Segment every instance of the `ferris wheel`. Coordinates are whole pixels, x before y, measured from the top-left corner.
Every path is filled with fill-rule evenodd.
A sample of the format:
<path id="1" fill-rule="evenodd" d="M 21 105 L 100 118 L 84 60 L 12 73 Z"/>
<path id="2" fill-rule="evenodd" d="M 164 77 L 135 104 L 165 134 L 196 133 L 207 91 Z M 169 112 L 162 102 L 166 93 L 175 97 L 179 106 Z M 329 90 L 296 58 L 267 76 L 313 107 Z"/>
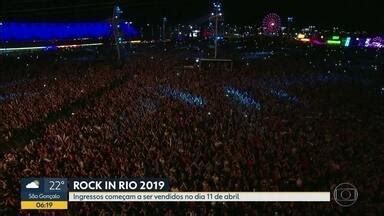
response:
<path id="1" fill-rule="evenodd" d="M 266 35 L 273 36 L 278 35 L 281 29 L 281 21 L 280 16 L 275 13 L 270 13 L 264 17 L 262 24 L 264 34 Z"/>

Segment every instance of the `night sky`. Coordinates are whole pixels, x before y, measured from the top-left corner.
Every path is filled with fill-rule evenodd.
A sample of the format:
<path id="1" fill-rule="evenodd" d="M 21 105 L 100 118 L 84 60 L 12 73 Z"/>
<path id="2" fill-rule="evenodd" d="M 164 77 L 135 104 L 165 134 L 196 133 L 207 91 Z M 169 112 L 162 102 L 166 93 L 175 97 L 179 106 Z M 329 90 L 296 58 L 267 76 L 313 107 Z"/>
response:
<path id="1" fill-rule="evenodd" d="M 346 0 L 342 1 L 336 0 L 311 1 L 297 0 L 224 0 L 223 5 L 226 23 L 235 24 L 260 24 L 262 17 L 269 13 L 274 12 L 279 14 L 284 22 L 287 16 L 293 16 L 297 27 L 312 25 L 323 27 L 328 27 L 339 26 L 351 30 L 366 30 L 370 32 L 382 33 L 384 29 L 384 14 L 378 0 L 368 0 L 356 1 Z M 63 20 L 101 20 L 106 19 L 111 16 L 113 6 L 115 1 L 107 0 L 77 0 L 1 0 L 0 11 L 0 19 L 5 20 L 40 21 L 53 20 L 58 21 Z M 160 17 L 165 16 L 169 18 L 170 23 L 199 24 L 209 12 L 210 7 L 209 0 L 191 0 L 189 1 L 181 0 L 119 0 L 120 4 L 125 13 L 123 17 L 128 20 L 132 20 L 138 23 L 160 23 Z"/>

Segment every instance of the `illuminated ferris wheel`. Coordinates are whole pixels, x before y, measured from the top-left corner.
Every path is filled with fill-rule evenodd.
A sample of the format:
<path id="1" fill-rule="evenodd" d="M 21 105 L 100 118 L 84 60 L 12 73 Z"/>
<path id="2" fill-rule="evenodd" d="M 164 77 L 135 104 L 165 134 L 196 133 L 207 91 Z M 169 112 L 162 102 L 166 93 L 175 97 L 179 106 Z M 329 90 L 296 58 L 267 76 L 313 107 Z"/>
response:
<path id="1" fill-rule="evenodd" d="M 281 29 L 281 20 L 279 16 L 275 13 L 270 13 L 264 17 L 262 24 L 264 34 L 267 35 L 273 36 L 278 35 Z"/>

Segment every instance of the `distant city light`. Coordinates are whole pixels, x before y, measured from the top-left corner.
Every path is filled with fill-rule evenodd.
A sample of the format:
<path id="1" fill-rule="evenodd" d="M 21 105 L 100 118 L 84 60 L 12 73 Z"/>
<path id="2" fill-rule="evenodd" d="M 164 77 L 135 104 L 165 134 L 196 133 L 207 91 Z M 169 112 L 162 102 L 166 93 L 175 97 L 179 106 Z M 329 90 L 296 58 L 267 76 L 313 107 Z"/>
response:
<path id="1" fill-rule="evenodd" d="M 104 44 L 102 43 L 87 43 L 85 44 L 72 44 L 68 45 L 50 46 L 42 46 L 26 47 L 22 47 L 4 48 L 0 48 L 0 52 L 10 52 L 14 51 L 35 50 L 47 50 L 55 48 L 76 48 L 83 47 L 96 46 L 100 46 Z"/>
<path id="2" fill-rule="evenodd" d="M 35 47 L 24 47 L 8 48 L 0 48 L 0 51 L 6 51 L 4 52 L 11 51 L 15 51 L 30 50 L 42 50 L 47 48 L 47 46 L 37 46 Z"/>
<path id="3" fill-rule="evenodd" d="M 140 40 L 133 40 L 129 42 L 132 44 L 139 44 L 143 42 Z"/>
<path id="4" fill-rule="evenodd" d="M 347 37 L 344 45 L 345 47 L 349 47 L 351 39 L 351 37 Z"/>
<path id="5" fill-rule="evenodd" d="M 367 38 L 364 45 L 366 47 L 368 47 L 370 43 L 371 39 L 372 38 Z"/>
<path id="6" fill-rule="evenodd" d="M 337 40 L 327 40 L 327 44 L 334 45 L 340 45 L 341 43 L 341 41 Z"/>
<path id="7" fill-rule="evenodd" d="M 102 43 L 88 43 L 84 44 L 78 44 L 64 45 L 60 45 L 56 47 L 58 48 L 76 48 L 81 47 L 96 46 L 100 46 L 104 44 Z"/>
<path id="8" fill-rule="evenodd" d="M 305 38 L 305 34 L 299 33 L 297 36 L 298 39 L 301 39 Z"/>

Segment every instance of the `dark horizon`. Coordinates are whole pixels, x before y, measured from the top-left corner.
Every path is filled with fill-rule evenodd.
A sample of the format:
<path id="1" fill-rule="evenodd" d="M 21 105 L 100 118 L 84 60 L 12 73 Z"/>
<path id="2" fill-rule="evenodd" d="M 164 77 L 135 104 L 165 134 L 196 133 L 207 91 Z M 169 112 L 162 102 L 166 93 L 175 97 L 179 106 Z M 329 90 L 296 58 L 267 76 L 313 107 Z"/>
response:
<path id="1" fill-rule="evenodd" d="M 382 33 L 384 22 L 384 16 L 381 12 L 375 0 L 370 0 L 358 3 L 350 0 L 341 2 L 336 2 L 328 0 L 311 3 L 306 3 L 296 0 L 281 2 L 275 0 L 269 1 L 263 0 L 258 2 L 250 0 L 240 1 L 223 0 L 225 22 L 231 24 L 255 24 L 260 25 L 262 19 L 266 14 L 274 12 L 280 15 L 284 26 L 288 16 L 294 17 L 294 25 L 298 27 L 304 27 L 310 25 L 326 28 L 337 26 L 347 30 L 356 31 L 367 31 L 373 33 Z M 112 9 L 115 1 L 93 1 L 89 0 L 73 1 L 58 0 L 54 2 L 45 0 L 16 0 L 12 2 L 1 0 L 0 20 L 40 21 L 81 20 L 105 20 L 112 16 Z M 119 4 L 124 12 L 123 19 L 132 20 L 140 24 L 148 23 L 157 24 L 161 23 L 161 17 L 166 16 L 171 24 L 198 24 L 203 18 L 209 14 L 210 8 L 209 0 L 197 0 L 187 3 L 181 1 L 171 0 L 146 0 L 142 1 L 134 0 L 119 0 Z"/>

